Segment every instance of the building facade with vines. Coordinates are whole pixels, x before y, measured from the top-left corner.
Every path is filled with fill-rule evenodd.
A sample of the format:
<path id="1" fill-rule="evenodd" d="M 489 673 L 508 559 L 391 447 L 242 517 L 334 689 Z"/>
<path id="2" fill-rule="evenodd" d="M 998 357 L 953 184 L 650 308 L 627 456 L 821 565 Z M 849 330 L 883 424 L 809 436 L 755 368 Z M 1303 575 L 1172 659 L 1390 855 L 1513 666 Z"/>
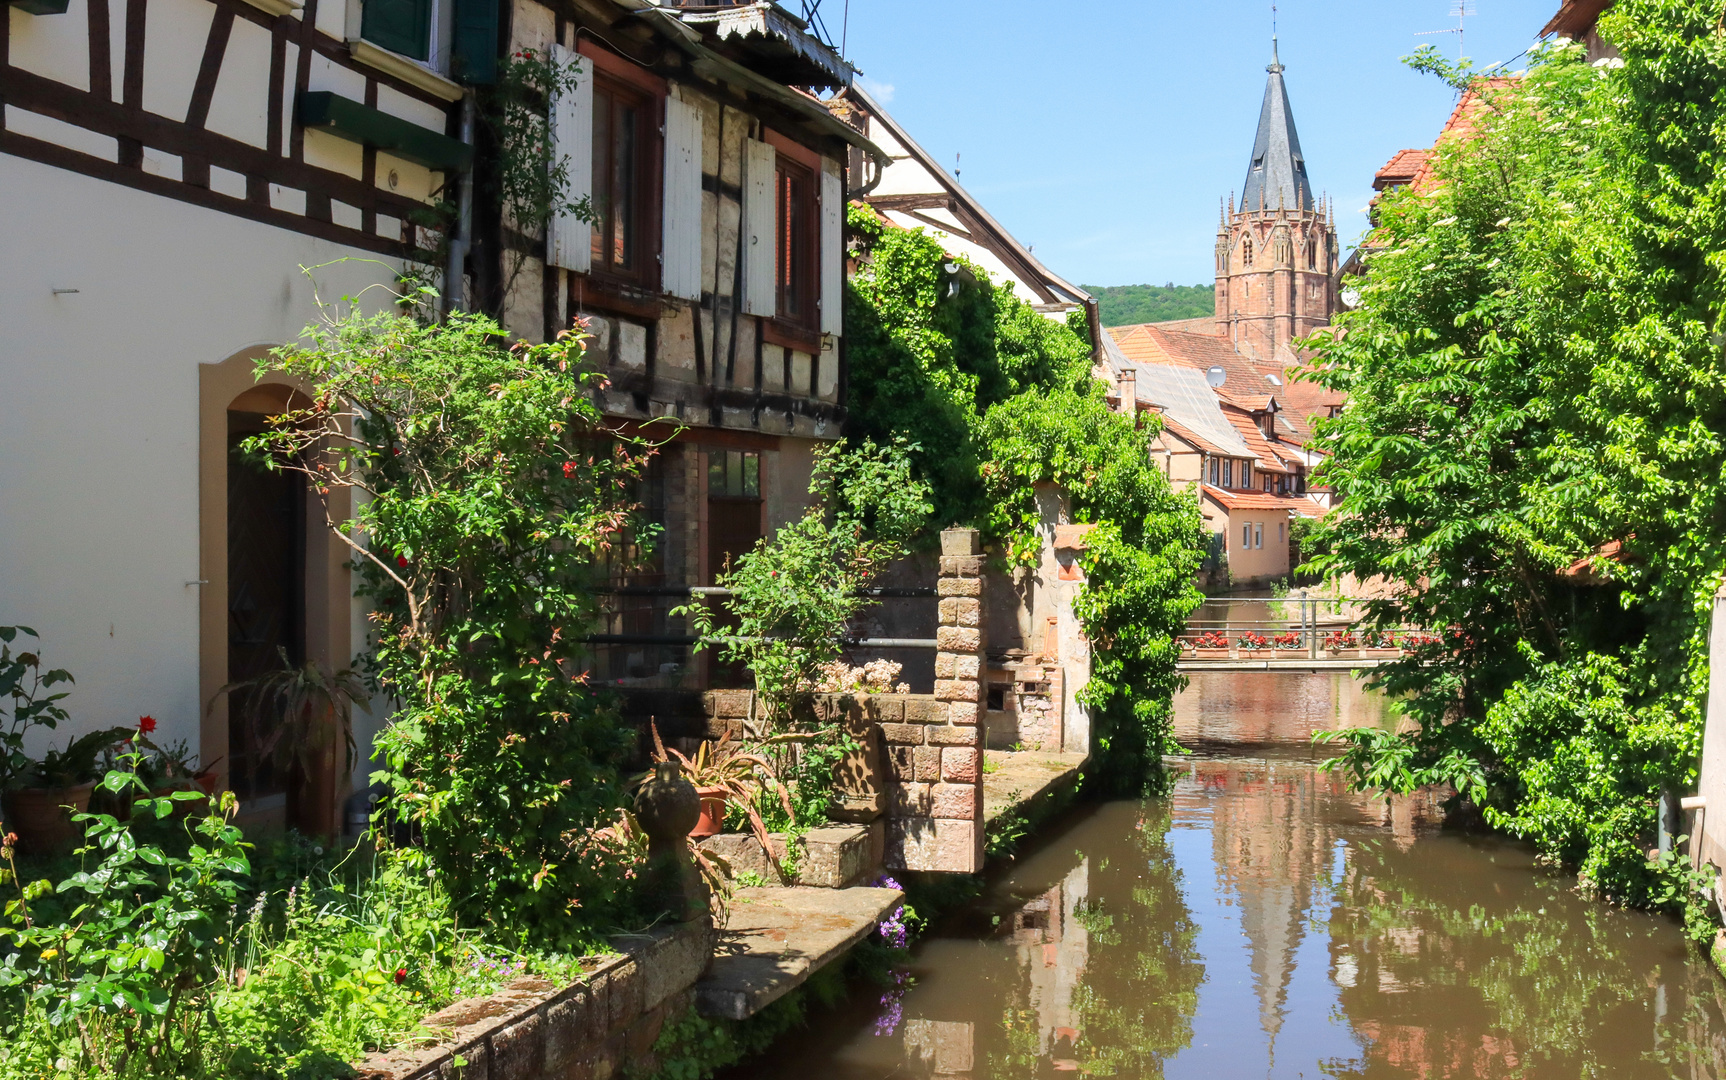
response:
<path id="1" fill-rule="evenodd" d="M 266 765 L 217 689 L 290 662 L 345 666 L 364 645 L 367 621 L 322 505 L 302 484 L 251 466 L 234 447 L 294 402 L 298 388 L 277 376 L 255 382 L 255 362 L 349 302 L 385 309 L 403 277 L 437 286 L 442 307 L 486 311 L 532 341 L 580 326 L 609 385 L 599 394 L 610 424 L 665 435 L 640 497 L 661 531 L 649 571 L 629 576 L 606 629 L 627 643 L 599 648 L 595 668 L 612 684 L 682 690 L 710 678 L 673 639 L 664 590 L 710 583 L 729 559 L 802 510 L 814 447 L 839 437 L 845 406 L 842 228 L 849 159 L 884 156 L 812 96 L 848 85 L 853 71 L 810 23 L 775 5 L 683 6 L 604 0 L 14 0 L 0 24 L 0 183 L 11 211 L 0 217 L 0 249 L 10 254 L 0 295 L 0 451 L 7 511 L 0 515 L 0 622 L 39 629 L 46 661 L 75 675 L 72 734 L 156 717 L 161 743 L 181 742 L 241 795 L 246 822 L 284 821 L 295 786 Z M 364 746 L 381 718 L 358 716 L 356 736 Z M 364 755 L 340 787 L 366 784 Z"/>

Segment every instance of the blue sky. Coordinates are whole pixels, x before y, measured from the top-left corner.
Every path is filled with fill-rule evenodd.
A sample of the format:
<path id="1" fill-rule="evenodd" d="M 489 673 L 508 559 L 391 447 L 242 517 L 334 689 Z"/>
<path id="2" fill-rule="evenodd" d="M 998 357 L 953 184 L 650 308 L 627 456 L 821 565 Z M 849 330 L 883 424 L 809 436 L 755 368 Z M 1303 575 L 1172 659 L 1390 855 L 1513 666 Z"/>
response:
<path id="1" fill-rule="evenodd" d="M 850 0 L 847 54 L 888 108 L 943 165 L 961 155 L 961 182 L 1056 272 L 1079 284 L 1209 283 L 1219 200 L 1242 185 L 1262 99 L 1270 45 L 1270 3 L 1256 0 L 1088 0 Z M 1408 71 L 1400 59 L 1429 41 L 1456 57 L 1457 35 L 1416 36 L 1456 24 L 1452 0 L 1281 0 L 1277 24 L 1291 100 L 1314 187 L 1334 195 L 1345 253 L 1363 229 L 1373 173 L 1399 148 L 1430 145 L 1454 105 L 1453 93 L 1435 79 Z M 1511 59 L 1531 45 L 1560 0 L 1473 0 L 1476 13 L 1465 21 L 1465 51 L 1480 64 Z M 822 0 L 821 14 L 837 39 L 846 0 Z"/>

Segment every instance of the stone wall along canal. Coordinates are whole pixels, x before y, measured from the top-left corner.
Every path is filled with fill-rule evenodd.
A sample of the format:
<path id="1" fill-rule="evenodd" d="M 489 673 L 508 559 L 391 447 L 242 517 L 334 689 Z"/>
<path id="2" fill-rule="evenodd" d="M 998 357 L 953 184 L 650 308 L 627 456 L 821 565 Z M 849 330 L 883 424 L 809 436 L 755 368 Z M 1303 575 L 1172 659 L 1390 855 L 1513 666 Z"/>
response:
<path id="1" fill-rule="evenodd" d="M 1350 793 L 1322 770 L 1307 738 L 1317 727 L 1385 722 L 1383 705 L 1346 675 L 1204 673 L 1178 702 L 1178 734 L 1198 751 L 1177 766 L 1168 797 L 1086 806 L 992 880 L 985 895 L 924 940 L 914 953 L 909 990 L 867 993 L 838 1014 L 827 1014 L 738 1074 L 787 1080 L 922 1077 L 1026 1078 L 1072 1074 L 1183 1078 L 1726 1077 L 1726 986 L 1667 918 L 1620 910 L 1576 896 L 1572 879 L 1542 871 L 1521 844 L 1431 829 L 1420 805 L 1392 806 Z"/>

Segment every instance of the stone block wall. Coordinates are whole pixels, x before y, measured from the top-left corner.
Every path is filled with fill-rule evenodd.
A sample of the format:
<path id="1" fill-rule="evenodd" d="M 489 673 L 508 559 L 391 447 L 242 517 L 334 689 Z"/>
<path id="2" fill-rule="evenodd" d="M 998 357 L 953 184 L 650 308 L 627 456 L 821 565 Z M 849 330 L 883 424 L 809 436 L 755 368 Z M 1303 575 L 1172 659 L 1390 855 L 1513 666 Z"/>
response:
<path id="1" fill-rule="evenodd" d="M 882 752 L 878 768 L 865 761 L 846 771 L 841 804 L 847 820 L 862 823 L 886 818 L 884 865 L 893 870 L 976 873 L 984 866 L 983 753 L 985 742 L 983 554 L 977 530 L 955 529 L 942 532 L 934 694 L 820 695 L 813 709 L 817 717 L 840 722 L 865 742 L 864 755 Z M 742 738 L 753 711 L 752 691 L 711 691 L 703 697 L 710 736 Z"/>
<path id="2" fill-rule="evenodd" d="M 615 940 L 623 955 L 607 958 L 573 985 L 560 988 L 544 980 L 523 978 L 490 997 L 460 1001 L 424 1020 L 425 1026 L 443 1036 L 437 1045 L 372 1055 L 357 1071 L 364 1080 L 594 1080 L 634 1071 L 650 1076 L 657 1068 L 652 1049 L 664 1025 L 694 1005 L 694 986 L 712 959 L 717 934 L 705 921 Z"/>

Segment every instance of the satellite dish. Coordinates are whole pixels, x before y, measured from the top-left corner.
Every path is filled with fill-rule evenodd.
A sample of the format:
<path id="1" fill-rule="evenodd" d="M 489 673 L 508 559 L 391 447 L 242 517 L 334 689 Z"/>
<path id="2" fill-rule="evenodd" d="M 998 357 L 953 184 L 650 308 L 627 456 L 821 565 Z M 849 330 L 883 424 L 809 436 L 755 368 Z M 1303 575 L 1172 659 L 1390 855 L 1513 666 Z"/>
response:
<path id="1" fill-rule="evenodd" d="M 1226 383 L 1226 370 L 1221 366 L 1212 366 L 1206 372 L 1206 379 L 1208 384 L 1213 388 L 1220 388 Z"/>

